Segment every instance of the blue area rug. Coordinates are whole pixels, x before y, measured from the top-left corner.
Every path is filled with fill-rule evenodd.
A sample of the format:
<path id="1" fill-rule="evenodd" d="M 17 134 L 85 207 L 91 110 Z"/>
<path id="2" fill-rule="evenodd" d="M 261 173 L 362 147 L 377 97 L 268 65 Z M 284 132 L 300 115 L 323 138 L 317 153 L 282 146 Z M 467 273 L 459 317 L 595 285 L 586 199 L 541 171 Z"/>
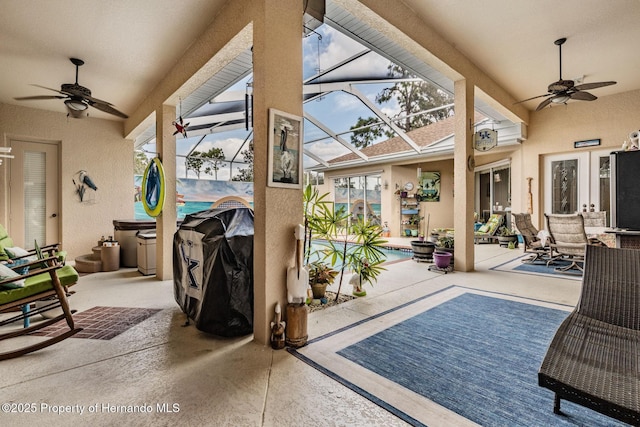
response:
<path id="1" fill-rule="evenodd" d="M 545 263 L 535 263 L 533 264 L 523 263 L 522 260 L 527 258 L 531 255 L 524 255 L 516 258 L 512 260 L 494 267 L 490 268 L 490 270 L 514 272 L 515 273 L 531 274 L 573 280 L 582 280 L 582 272 L 575 270 L 565 273 L 555 271 L 555 268 L 567 266 L 571 263 L 564 261 L 556 261 L 547 267 Z"/>
<path id="2" fill-rule="evenodd" d="M 453 287 L 402 306 L 310 342 L 305 348 L 289 351 L 413 425 L 471 425 L 475 423 L 486 426 L 544 426 L 559 425 L 604 426 L 625 425 L 563 400 L 564 417 L 552 414 L 553 393 L 537 385 L 537 373 L 549 343 L 561 321 L 568 315 L 570 308 L 547 303 L 457 287 Z"/>

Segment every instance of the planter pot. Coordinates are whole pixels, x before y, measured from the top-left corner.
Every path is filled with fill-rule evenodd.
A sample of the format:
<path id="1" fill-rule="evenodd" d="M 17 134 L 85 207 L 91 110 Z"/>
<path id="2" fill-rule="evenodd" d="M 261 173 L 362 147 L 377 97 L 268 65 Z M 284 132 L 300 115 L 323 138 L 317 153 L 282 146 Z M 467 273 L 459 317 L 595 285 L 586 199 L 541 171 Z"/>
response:
<path id="1" fill-rule="evenodd" d="M 411 236 L 416 237 L 418 236 L 418 230 L 411 230 Z"/>
<path id="2" fill-rule="evenodd" d="M 403 230 L 405 231 L 405 235 L 407 236 L 411 236 L 411 231 L 412 230 L 408 229 Z"/>
<path id="3" fill-rule="evenodd" d="M 327 285 L 326 283 L 324 284 L 317 284 L 311 285 L 312 292 L 314 300 L 315 299 L 320 299 L 325 297 L 325 294 Z"/>
<path id="4" fill-rule="evenodd" d="M 450 266 L 453 267 L 454 265 L 454 248 L 440 247 L 436 246 L 434 254 L 434 258 L 435 256 L 435 252 L 445 252 L 450 254 Z"/>
<path id="5" fill-rule="evenodd" d="M 448 268 L 450 264 L 452 259 L 452 255 L 451 253 L 438 250 L 437 250 L 433 253 L 434 261 L 437 268 L 443 269 Z"/>
<path id="6" fill-rule="evenodd" d="M 411 244 L 414 255 L 414 259 L 419 261 L 422 260 L 432 260 L 433 256 L 433 253 L 435 249 L 435 244 L 431 242 L 417 241 L 411 241 Z"/>
<path id="7" fill-rule="evenodd" d="M 518 239 L 517 235 L 511 235 L 507 236 L 497 236 L 497 237 L 500 247 L 508 247 L 510 242 L 513 242 L 513 246 L 516 247 L 518 246 Z"/>

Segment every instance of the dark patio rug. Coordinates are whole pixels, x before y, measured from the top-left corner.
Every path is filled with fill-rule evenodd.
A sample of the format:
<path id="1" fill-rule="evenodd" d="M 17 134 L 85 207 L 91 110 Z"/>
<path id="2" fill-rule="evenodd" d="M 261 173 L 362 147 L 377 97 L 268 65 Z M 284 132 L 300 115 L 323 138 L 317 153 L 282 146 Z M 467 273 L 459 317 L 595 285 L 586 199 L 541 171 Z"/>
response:
<path id="1" fill-rule="evenodd" d="M 73 315 L 75 326 L 84 330 L 72 336 L 72 338 L 81 338 L 109 340 L 117 336 L 160 311 L 159 309 L 152 309 L 125 307 L 109 307 L 97 306 L 85 311 L 77 313 Z M 33 333 L 33 335 L 42 336 L 54 336 L 68 329 L 65 320 L 53 325 L 42 329 Z"/>

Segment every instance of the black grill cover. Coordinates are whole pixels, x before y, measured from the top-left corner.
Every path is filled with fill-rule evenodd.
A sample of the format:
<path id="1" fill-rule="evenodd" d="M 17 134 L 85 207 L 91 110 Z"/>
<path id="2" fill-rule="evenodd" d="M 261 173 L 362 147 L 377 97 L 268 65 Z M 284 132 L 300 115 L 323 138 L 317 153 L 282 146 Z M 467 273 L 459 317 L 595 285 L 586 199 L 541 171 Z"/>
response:
<path id="1" fill-rule="evenodd" d="M 254 224 L 253 210 L 247 208 L 224 208 L 203 211 L 187 215 L 174 236 L 173 251 L 174 294 L 176 302 L 194 323 L 199 330 L 221 336 L 230 337 L 247 335 L 253 332 L 253 246 Z"/>

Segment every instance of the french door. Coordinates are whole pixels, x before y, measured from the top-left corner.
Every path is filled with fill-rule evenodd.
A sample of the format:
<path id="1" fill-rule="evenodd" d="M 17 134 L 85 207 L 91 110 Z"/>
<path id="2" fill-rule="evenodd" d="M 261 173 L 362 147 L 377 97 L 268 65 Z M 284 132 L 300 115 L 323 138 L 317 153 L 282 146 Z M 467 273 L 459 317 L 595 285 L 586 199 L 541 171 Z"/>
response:
<path id="1" fill-rule="evenodd" d="M 544 213 L 568 214 L 586 210 L 607 211 L 607 224 L 609 224 L 610 202 L 609 184 L 610 174 L 609 154 L 611 150 L 599 150 L 595 151 L 545 156 Z"/>
<path id="2" fill-rule="evenodd" d="M 35 240 L 40 245 L 59 242 L 59 147 L 57 143 L 37 142 L 18 140 L 11 140 L 12 153 L 15 157 L 8 163 L 10 168 L 10 186 L 9 195 L 10 199 L 9 232 L 16 246 L 33 249 Z"/>

